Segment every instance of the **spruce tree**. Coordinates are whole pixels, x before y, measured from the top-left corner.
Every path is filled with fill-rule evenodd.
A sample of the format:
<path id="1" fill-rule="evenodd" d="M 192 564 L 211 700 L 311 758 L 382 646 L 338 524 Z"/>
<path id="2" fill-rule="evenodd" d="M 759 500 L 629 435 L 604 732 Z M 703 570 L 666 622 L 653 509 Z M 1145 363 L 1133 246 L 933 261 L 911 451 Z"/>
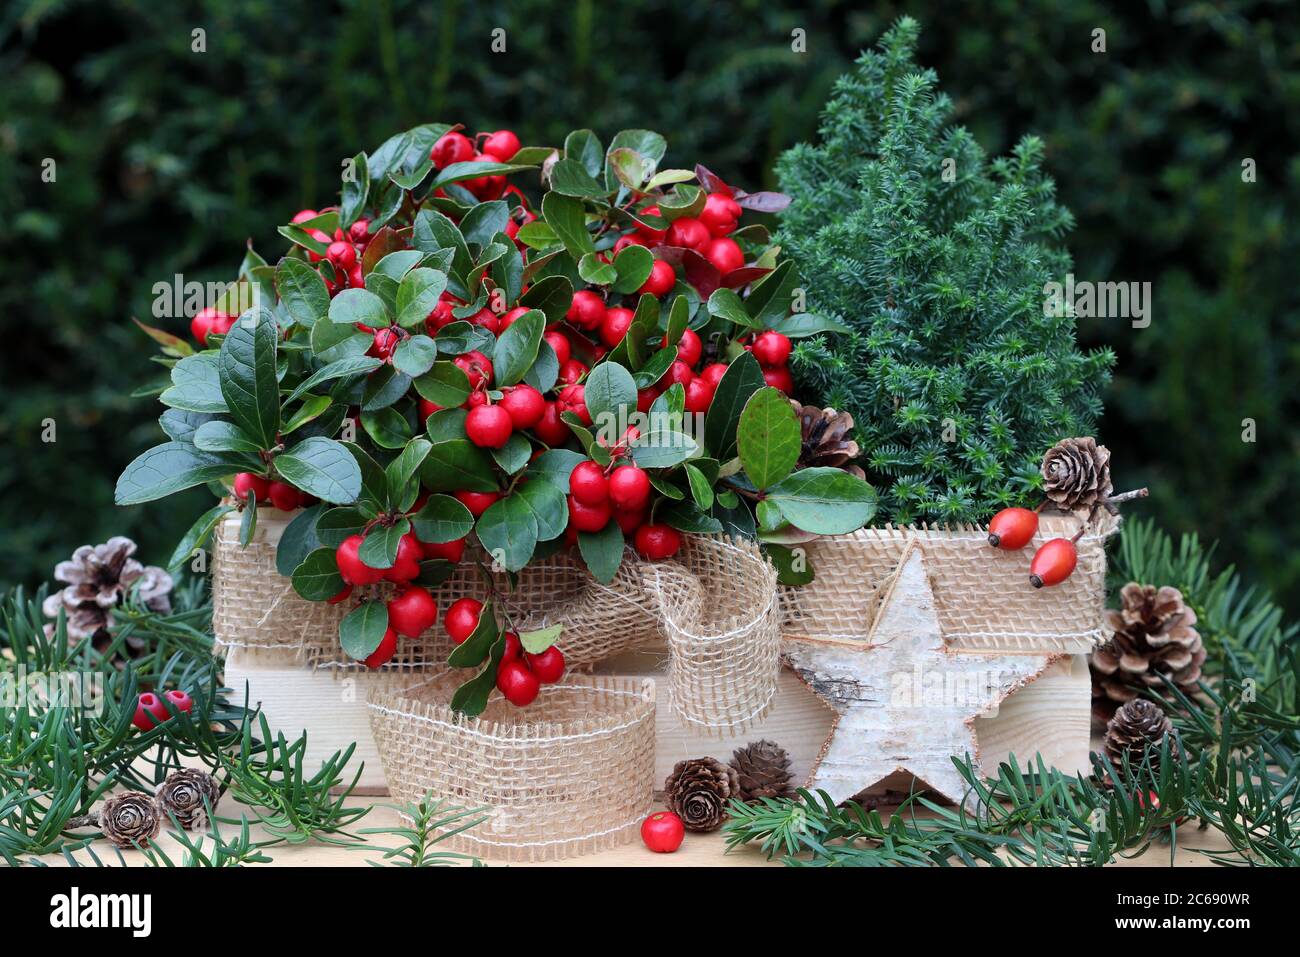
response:
<path id="1" fill-rule="evenodd" d="M 1085 353 L 1076 347 L 1073 317 L 1045 315 L 1045 283 L 1063 280 L 1071 260 L 1058 241 L 1074 224 L 1070 212 L 1055 200 L 1055 183 L 1042 172 L 1044 145 L 1035 136 L 1022 139 L 1009 156 L 989 161 L 968 130 L 950 125 L 952 102 L 938 90 L 938 76 L 913 60 L 920 27 L 903 17 L 836 87 L 823 115 L 818 145 L 798 144 L 782 156 L 776 169 L 782 187 L 793 199 L 781 222 L 780 241 L 801 271 L 810 312 L 833 318 L 851 331 L 802 340 L 791 361 L 804 395 L 854 415 L 864 468 L 881 493 L 880 521 L 979 521 L 1001 507 L 1031 500 L 1042 453 L 1061 437 L 1092 433 L 1114 356 L 1107 350 Z"/>

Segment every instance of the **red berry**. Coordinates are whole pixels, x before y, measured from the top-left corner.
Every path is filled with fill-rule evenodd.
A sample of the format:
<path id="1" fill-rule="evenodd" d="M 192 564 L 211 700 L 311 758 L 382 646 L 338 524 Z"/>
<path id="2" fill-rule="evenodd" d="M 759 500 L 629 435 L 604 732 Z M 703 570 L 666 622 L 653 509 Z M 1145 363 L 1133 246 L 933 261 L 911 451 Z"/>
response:
<path id="1" fill-rule="evenodd" d="M 537 698 L 540 688 L 539 679 L 519 660 L 503 661 L 499 666 L 496 685 L 505 698 L 517 707 L 525 707 Z"/>
<path id="2" fill-rule="evenodd" d="M 651 484 L 647 474 L 644 470 L 635 465 L 625 465 L 617 468 L 612 472 L 608 480 L 608 496 L 618 510 L 635 511 L 642 509 L 648 502 L 651 494 Z"/>
<path id="3" fill-rule="evenodd" d="M 752 347 L 752 353 L 765 368 L 778 368 L 786 365 L 791 351 L 791 342 L 784 334 L 768 330 L 756 337 Z"/>
<path id="4" fill-rule="evenodd" d="M 485 154 L 489 154 L 504 163 L 509 161 L 520 149 L 520 140 L 514 132 L 509 130 L 499 130 L 486 137 L 482 149 Z"/>
<path id="5" fill-rule="evenodd" d="M 157 721 L 165 720 L 169 715 L 161 698 L 152 692 L 144 692 L 139 695 L 137 705 L 132 722 L 136 728 L 142 731 L 147 731 L 152 729 Z"/>
<path id="6" fill-rule="evenodd" d="M 594 292 L 587 290 L 580 290 L 574 293 L 572 302 L 565 317 L 570 323 L 586 330 L 593 330 L 599 327 L 605 318 L 606 308 L 603 300 Z"/>
<path id="7" fill-rule="evenodd" d="M 534 434 L 547 445 L 553 447 L 562 445 L 572 435 L 569 427 L 560 419 L 559 408 L 557 402 L 547 401 L 542 416 L 533 429 Z"/>
<path id="8" fill-rule="evenodd" d="M 476 519 L 501 497 L 499 492 L 466 491 L 456 491 L 453 496 L 466 507 Z"/>
<path id="9" fill-rule="evenodd" d="M 351 596 L 353 589 L 352 584 L 345 584 L 344 588 L 326 601 L 331 605 L 337 605 Z"/>
<path id="10" fill-rule="evenodd" d="M 503 332 L 512 325 L 519 318 L 530 311 L 528 307 L 521 306 L 510 310 L 505 313 L 500 317 L 499 324 L 498 333 Z"/>
<path id="11" fill-rule="evenodd" d="M 367 351 L 367 355 L 385 360 L 390 359 L 394 352 L 400 340 L 399 334 L 393 329 L 387 327 L 374 331 L 372 344 Z"/>
<path id="12" fill-rule="evenodd" d="M 543 339 L 549 344 L 556 355 L 558 364 L 562 366 L 570 360 L 571 354 L 571 345 L 569 340 L 564 334 L 557 330 L 547 330 L 543 335 Z"/>
<path id="13" fill-rule="evenodd" d="M 685 833 L 684 823 L 678 815 L 668 810 L 651 814 L 641 824 L 641 835 L 643 842 L 649 850 L 658 853 L 671 853 L 677 851 L 683 842 Z"/>
<path id="14" fill-rule="evenodd" d="M 345 271 L 351 268 L 356 261 L 356 250 L 354 245 L 348 242 L 336 241 L 329 244 L 326 256 L 332 264 Z"/>
<path id="15" fill-rule="evenodd" d="M 518 636 L 515 632 L 506 632 L 504 636 L 505 643 L 502 654 L 502 661 L 506 661 L 520 658 L 524 654 L 521 642 Z"/>
<path id="16" fill-rule="evenodd" d="M 384 578 L 389 581 L 397 583 L 407 582 L 419 576 L 420 572 L 419 563 L 423 556 L 423 548 L 413 533 L 407 532 L 399 541 L 396 559 L 391 567 L 384 570 Z"/>
<path id="17" fill-rule="evenodd" d="M 475 152 L 472 141 L 462 133 L 456 131 L 452 131 L 445 134 L 436 141 L 430 152 L 430 157 L 436 168 L 441 169 L 454 163 L 471 161 Z"/>
<path id="18" fill-rule="evenodd" d="M 686 363 L 679 359 L 673 362 L 661 382 L 665 389 L 674 384 L 680 384 L 684 386 L 694 379 L 694 373 Z"/>
<path id="19" fill-rule="evenodd" d="M 188 713 L 192 710 L 194 702 L 191 696 L 185 691 L 178 689 L 173 689 L 165 692 L 163 696 L 176 712 L 181 713 Z"/>
<path id="20" fill-rule="evenodd" d="M 454 321 L 453 310 L 457 303 L 450 298 L 441 298 L 426 318 L 425 322 L 427 331 L 431 334 L 436 335 L 437 331 Z"/>
<path id="21" fill-rule="evenodd" d="M 600 327 L 600 335 L 603 342 L 611 348 L 617 346 L 626 335 L 632 323 L 634 315 L 633 311 L 622 307 L 615 307 L 607 310 Z"/>
<path id="22" fill-rule="evenodd" d="M 744 265 L 744 254 L 739 245 L 733 239 L 723 237 L 710 240 L 704 247 L 702 251 L 704 256 L 718 271 L 724 275 L 738 269 Z"/>
<path id="23" fill-rule="evenodd" d="M 540 421 L 545 409 L 545 400 L 541 393 L 528 384 L 520 384 L 503 390 L 503 398 L 498 402 L 498 406 L 505 409 L 509 416 L 515 430 L 530 429 Z"/>
<path id="24" fill-rule="evenodd" d="M 302 493 L 295 487 L 287 483 L 277 481 L 269 483 L 268 494 L 271 503 L 274 507 L 283 511 L 292 511 L 300 507 L 302 503 Z"/>
<path id="25" fill-rule="evenodd" d="M 472 389 L 476 389 L 483 385 L 490 385 L 493 377 L 494 370 L 491 362 L 481 351 L 473 350 L 463 355 L 455 357 L 453 363 L 465 373 Z"/>
<path id="26" fill-rule="evenodd" d="M 690 329 L 685 329 L 677 344 L 678 352 L 678 359 L 693 369 L 701 358 L 703 349 L 702 343 L 697 333 Z M 668 344 L 666 335 L 661 344 L 665 346 Z"/>
<path id="27" fill-rule="evenodd" d="M 635 548 L 644 557 L 651 560 L 661 560 L 675 555 L 682 545 L 681 535 L 674 529 L 664 524 L 650 524 L 639 527 L 634 537 Z"/>
<path id="28" fill-rule="evenodd" d="M 565 387 L 559 394 L 557 402 L 557 407 L 560 412 L 569 412 L 575 414 L 585 426 L 592 425 L 592 418 L 585 402 L 585 387 L 580 384 L 573 384 Z"/>
<path id="29" fill-rule="evenodd" d="M 454 643 L 460 644 L 467 640 L 477 627 L 483 606 L 481 602 L 471 598 L 460 598 L 448 608 L 444 618 L 444 628 Z"/>
<path id="30" fill-rule="evenodd" d="M 423 551 L 425 559 L 439 559 L 448 561 L 454 564 L 459 563 L 463 555 L 466 544 L 466 538 L 461 538 L 447 543 L 423 543 Z"/>
<path id="31" fill-rule="evenodd" d="M 660 393 L 654 386 L 637 390 L 637 405 L 638 411 L 644 414 L 649 412 L 653 403 Z"/>
<path id="32" fill-rule="evenodd" d="M 418 399 L 418 412 L 420 421 L 422 426 L 426 424 L 428 417 L 435 412 L 441 410 L 441 407 L 429 400 L 422 398 Z"/>
<path id="33" fill-rule="evenodd" d="M 525 654 L 525 659 L 530 670 L 542 684 L 551 684 L 557 681 L 562 677 L 565 667 L 565 661 L 563 655 L 557 646 L 552 645 L 539 654 Z"/>
<path id="34" fill-rule="evenodd" d="M 703 209 L 698 218 L 714 237 L 726 236 L 735 230 L 738 220 L 742 213 L 742 209 L 734 199 L 722 193 L 715 192 L 708 195 Z"/>
<path id="35" fill-rule="evenodd" d="M 657 245 L 663 242 L 667 234 L 668 229 L 656 230 L 644 225 L 638 225 L 635 233 L 649 245 Z M 639 212 L 643 216 L 664 218 L 657 204 L 646 207 Z"/>
<path id="36" fill-rule="evenodd" d="M 358 219 L 350 225 L 348 233 L 350 239 L 355 243 L 361 245 L 365 245 L 370 240 L 369 229 L 369 220 L 365 219 Z"/>
<path id="37" fill-rule="evenodd" d="M 558 377 L 559 381 L 568 384 L 572 384 L 577 383 L 580 379 L 587 374 L 589 370 L 587 366 L 579 360 L 571 358 L 564 362 L 561 366 Z"/>
<path id="38" fill-rule="evenodd" d="M 319 215 L 317 211 L 312 209 L 302 209 L 291 218 L 291 224 L 298 224 L 315 218 Z"/>
<path id="39" fill-rule="evenodd" d="M 1036 588 L 1058 584 L 1069 578 L 1077 565 L 1077 551 L 1073 542 L 1064 538 L 1055 538 L 1042 545 L 1032 558 L 1030 569 L 1030 582 Z"/>
<path id="40" fill-rule="evenodd" d="M 225 335 L 236 320 L 236 317 L 208 307 L 197 312 L 191 322 L 191 333 L 200 346 L 205 346 L 209 335 Z"/>
<path id="41" fill-rule="evenodd" d="M 314 239 L 327 247 L 327 254 L 323 255 L 311 249 L 307 250 L 310 262 L 319 262 L 325 259 L 328 252 L 328 246 L 334 242 L 332 238 L 321 230 L 317 229 L 309 229 L 308 234 Z"/>
<path id="42" fill-rule="evenodd" d="M 588 460 L 579 463 L 571 470 L 569 481 L 570 493 L 581 505 L 598 506 L 607 502 L 610 497 L 610 485 L 604 474 L 602 467 L 594 461 Z"/>
<path id="43" fill-rule="evenodd" d="M 509 412 L 499 405 L 481 405 L 470 410 L 465 421 L 465 430 L 469 439 L 478 446 L 488 448 L 502 448 L 513 434 L 514 426 Z"/>
<path id="44" fill-rule="evenodd" d="M 616 257 L 624 249 L 633 245 L 643 246 L 644 247 L 649 245 L 647 240 L 638 234 L 633 233 L 619 237 L 612 250 L 613 256 Z"/>
<path id="45" fill-rule="evenodd" d="M 255 501 L 260 502 L 266 501 L 269 495 L 270 485 L 268 479 L 246 472 L 241 472 L 236 474 L 233 484 L 234 495 L 242 502 L 246 502 L 250 491 L 255 492 Z"/>
<path id="46" fill-rule="evenodd" d="M 1000 511 L 990 520 L 988 540 L 990 545 L 1006 550 L 1017 550 L 1027 545 L 1037 531 L 1039 514 L 1035 511 L 1022 508 L 1008 508 Z"/>
<path id="47" fill-rule="evenodd" d="M 387 570 L 371 568 L 360 559 L 358 553 L 363 540 L 361 535 L 355 534 L 344 540 L 336 550 L 336 560 L 340 574 L 346 584 L 360 586 L 366 586 L 376 584 L 383 579 Z"/>
<path id="48" fill-rule="evenodd" d="M 702 378 L 696 378 L 685 385 L 685 400 L 684 405 L 685 411 L 692 413 L 706 413 L 714 397 L 714 387 Z"/>
<path id="49" fill-rule="evenodd" d="M 437 617 L 437 603 L 425 588 L 409 587 L 388 603 L 389 624 L 398 634 L 412 638 L 418 637 L 434 625 Z"/>
<path id="50" fill-rule="evenodd" d="M 607 525 L 612 515 L 612 509 L 608 501 L 595 505 L 587 505 L 577 500 L 571 493 L 568 497 L 568 503 L 571 526 L 582 532 L 594 532 L 599 531 Z"/>
<path id="51" fill-rule="evenodd" d="M 662 297 L 671 292 L 676 283 L 676 274 L 671 264 L 657 258 L 653 263 L 651 271 L 642 287 L 638 290 L 639 294 L 647 294 L 657 297 Z"/>
<path id="52" fill-rule="evenodd" d="M 501 331 L 500 318 L 495 312 L 489 308 L 483 308 L 476 313 L 467 320 L 473 325 L 479 326 L 488 330 L 495 336 Z"/>
<path id="53" fill-rule="evenodd" d="M 475 391 L 470 394 L 462 407 L 467 409 L 471 409 L 485 405 L 489 399 L 485 391 Z"/>
<path id="54" fill-rule="evenodd" d="M 728 367 L 725 363 L 715 362 L 705 367 L 701 374 L 701 378 L 710 383 L 715 389 L 725 373 Z"/>
<path id="55" fill-rule="evenodd" d="M 763 377 L 768 386 L 775 387 L 788 395 L 793 392 L 794 387 L 793 380 L 788 367 L 782 367 L 763 369 Z"/>
<path id="56" fill-rule="evenodd" d="M 377 669 L 391 660 L 396 651 L 398 642 L 397 632 L 390 626 L 385 632 L 377 648 L 364 661 L 366 668 Z"/>
<path id="57" fill-rule="evenodd" d="M 503 195 L 507 182 L 504 175 L 485 175 L 460 183 L 468 190 L 479 199 L 484 201 L 496 199 Z M 493 163 L 499 162 L 498 158 L 490 154 L 476 153 L 471 159 L 476 162 Z"/>
<path id="58" fill-rule="evenodd" d="M 646 514 L 645 510 L 627 511 L 615 509 L 614 520 L 625 535 L 633 534 L 644 522 Z"/>
<path id="59" fill-rule="evenodd" d="M 666 242 L 669 246 L 690 248 L 700 250 L 707 244 L 711 238 L 709 231 L 699 220 L 691 217 L 683 217 L 673 221 L 667 232 Z"/>

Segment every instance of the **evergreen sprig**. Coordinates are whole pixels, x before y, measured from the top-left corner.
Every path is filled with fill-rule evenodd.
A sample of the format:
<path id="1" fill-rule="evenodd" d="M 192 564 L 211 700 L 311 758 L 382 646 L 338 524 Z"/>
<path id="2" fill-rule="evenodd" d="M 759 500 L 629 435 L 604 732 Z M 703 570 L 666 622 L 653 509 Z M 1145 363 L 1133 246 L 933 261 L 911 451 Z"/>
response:
<path id="1" fill-rule="evenodd" d="M 914 63 L 919 26 L 903 17 L 836 87 L 823 115 L 819 145 L 799 144 L 783 155 L 776 168 L 782 187 L 792 198 L 777 237 L 807 284 L 807 309 L 836 320 L 852 331 L 800 341 L 791 363 L 809 397 L 854 415 L 869 479 L 882 491 L 880 521 L 976 521 L 1007 505 L 1024 502 L 1039 484 L 1038 465 L 1043 452 L 1063 436 L 1089 434 L 1102 407 L 1100 396 L 1114 358 L 1107 350 L 1083 353 L 1076 348 L 1073 317 L 1044 315 L 1045 283 L 1063 279 L 1071 259 L 1056 243 L 1073 225 L 1072 215 L 1055 200 L 1055 184 L 1042 171 L 1045 144 L 1034 136 L 1022 139 L 1009 156 L 990 161 L 967 130 L 951 126 L 952 102 L 938 89 L 938 76 Z"/>
<path id="2" fill-rule="evenodd" d="M 475 827 L 487 819 L 482 809 L 466 809 L 453 806 L 444 799 L 435 799 L 427 793 L 422 800 L 402 805 L 392 805 L 404 819 L 404 823 L 396 827 L 363 829 L 360 833 L 367 836 L 392 835 L 402 839 L 398 846 L 375 848 L 383 852 L 380 859 L 367 861 L 373 866 L 436 867 L 467 863 L 474 867 L 484 866 L 481 860 L 471 855 L 446 850 L 438 846 L 455 835 Z"/>

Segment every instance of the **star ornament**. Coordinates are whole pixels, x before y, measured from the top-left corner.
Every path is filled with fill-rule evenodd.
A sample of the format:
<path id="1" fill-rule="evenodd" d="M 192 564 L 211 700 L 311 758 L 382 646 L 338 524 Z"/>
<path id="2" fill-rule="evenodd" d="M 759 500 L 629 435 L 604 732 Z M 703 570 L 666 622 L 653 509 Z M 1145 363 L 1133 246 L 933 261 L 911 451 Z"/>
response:
<path id="1" fill-rule="evenodd" d="M 1004 698 L 1038 678 L 1063 655 L 982 653 L 953 649 L 942 636 L 921 543 L 913 542 L 905 550 L 894 578 L 883 594 L 876 618 L 864 640 L 824 639 L 786 635 L 782 655 L 801 680 L 836 713 L 829 734 L 811 770 L 806 787 L 826 791 L 834 802 L 846 801 L 896 772 L 905 771 L 956 804 L 962 802 L 968 787 L 951 761 L 969 754 L 978 764 L 980 752 L 975 723 L 977 718 L 994 714 Z"/>

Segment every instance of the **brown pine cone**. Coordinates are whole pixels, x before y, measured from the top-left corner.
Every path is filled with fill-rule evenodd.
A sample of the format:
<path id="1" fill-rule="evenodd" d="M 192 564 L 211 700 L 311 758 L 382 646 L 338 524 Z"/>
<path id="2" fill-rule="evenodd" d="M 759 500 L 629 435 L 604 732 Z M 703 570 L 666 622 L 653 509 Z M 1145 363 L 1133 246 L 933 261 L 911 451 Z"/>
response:
<path id="1" fill-rule="evenodd" d="M 850 438 L 854 428 L 854 420 L 848 412 L 837 412 L 833 408 L 820 409 L 812 404 L 806 406 L 791 398 L 790 404 L 798 416 L 801 430 L 801 448 L 797 463 L 797 468 L 824 467 L 836 467 L 865 480 L 865 472 L 851 462 L 861 454 L 857 443 Z"/>
<path id="2" fill-rule="evenodd" d="M 1195 696 L 1206 655 L 1196 624 L 1196 613 L 1185 604 L 1180 590 L 1167 586 L 1157 587 L 1130 582 L 1120 592 L 1122 608 L 1106 610 L 1106 624 L 1114 632 L 1111 640 L 1091 653 L 1090 660 L 1093 688 L 1094 709 L 1105 718 L 1120 704 L 1135 699 L 1145 687 L 1160 688 L 1165 685 L 1160 676 L 1165 675 L 1186 694 Z"/>
<path id="3" fill-rule="evenodd" d="M 687 831 L 710 832 L 718 829 L 727 817 L 727 802 L 738 795 L 739 785 L 737 771 L 710 756 L 677 763 L 665 784 L 666 799 L 669 809 L 681 818 Z"/>
<path id="4" fill-rule="evenodd" d="M 156 797 L 161 810 L 165 814 L 169 812 L 184 830 L 200 830 L 206 827 L 208 817 L 204 802 L 205 797 L 214 811 L 220 794 L 219 788 L 211 775 L 199 769 L 182 769 L 172 773 L 156 788 Z"/>
<path id="5" fill-rule="evenodd" d="M 730 766 L 737 772 L 739 788 L 736 796 L 743 801 L 749 801 L 759 798 L 776 798 L 793 796 L 794 791 L 790 769 L 790 759 L 786 751 L 773 742 L 766 740 L 761 740 L 734 751 Z"/>
<path id="6" fill-rule="evenodd" d="M 1113 491 L 1109 469 L 1110 452 L 1105 446 L 1099 446 L 1093 437 L 1076 437 L 1062 440 L 1046 453 L 1040 469 L 1044 480 L 1044 494 L 1061 509 L 1067 511 L 1103 504 Z"/>
<path id="7" fill-rule="evenodd" d="M 1121 706 L 1108 724 L 1104 740 L 1104 749 L 1108 758 L 1117 770 L 1122 768 L 1123 758 L 1126 754 L 1132 768 L 1141 766 L 1147 746 L 1159 748 L 1165 737 L 1172 732 L 1172 723 L 1159 706 L 1147 699 L 1136 699 Z M 1158 770 L 1159 756 L 1153 752 L 1151 761 L 1153 769 Z"/>
<path id="8" fill-rule="evenodd" d="M 105 799 L 98 812 L 98 825 L 104 837 L 119 848 L 130 848 L 134 846 L 143 846 L 159 833 L 161 818 L 158 806 L 152 797 L 136 792 L 127 792 Z"/>

